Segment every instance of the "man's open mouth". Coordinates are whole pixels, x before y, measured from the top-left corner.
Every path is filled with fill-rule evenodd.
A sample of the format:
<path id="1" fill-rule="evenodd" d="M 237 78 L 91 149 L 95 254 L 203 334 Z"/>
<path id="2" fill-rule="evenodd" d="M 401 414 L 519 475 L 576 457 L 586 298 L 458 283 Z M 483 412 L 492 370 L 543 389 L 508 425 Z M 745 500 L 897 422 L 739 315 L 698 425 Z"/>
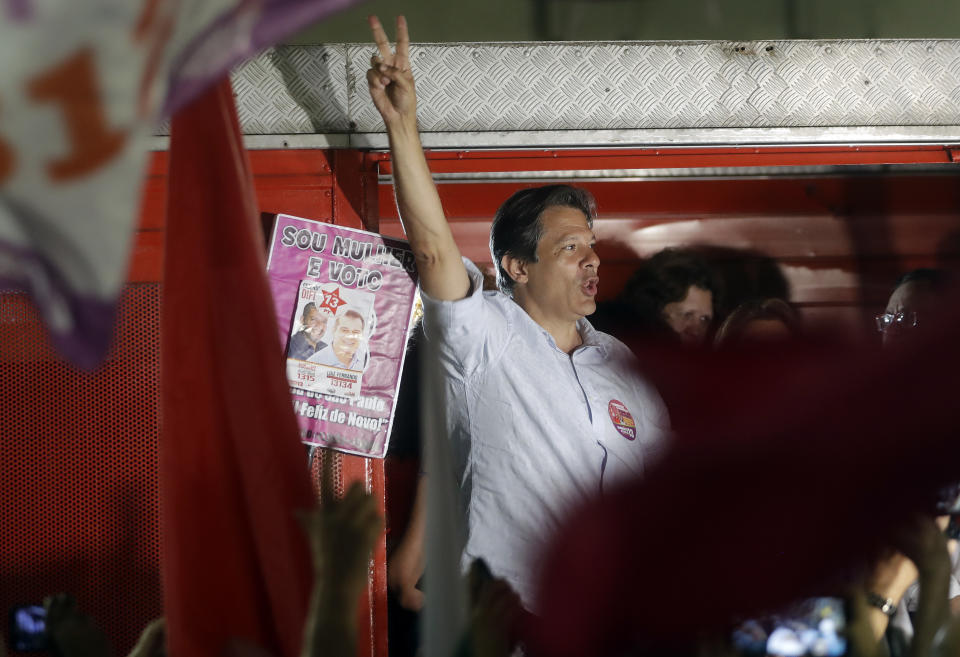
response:
<path id="1" fill-rule="evenodd" d="M 593 277 L 588 279 L 581 285 L 581 289 L 585 295 L 590 296 L 594 296 L 597 294 L 599 285 L 599 277 Z"/>

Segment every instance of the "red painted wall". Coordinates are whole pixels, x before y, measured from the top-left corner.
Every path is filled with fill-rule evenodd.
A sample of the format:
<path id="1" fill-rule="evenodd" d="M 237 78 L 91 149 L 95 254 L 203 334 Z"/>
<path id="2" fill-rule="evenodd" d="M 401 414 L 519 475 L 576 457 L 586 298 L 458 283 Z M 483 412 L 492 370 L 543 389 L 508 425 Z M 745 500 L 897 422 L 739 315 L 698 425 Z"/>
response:
<path id="1" fill-rule="evenodd" d="M 122 300 L 115 343 L 108 361 L 95 373 L 77 372 L 52 353 L 33 308 L 23 295 L 0 295 L 0 544 L 0 612 L 5 620 L 7 608 L 15 604 L 34 602 L 55 591 L 76 593 L 81 608 L 95 618 L 112 639 L 118 654 L 126 654 L 149 619 L 162 615 L 159 572 L 157 452 L 160 429 L 158 423 L 159 312 L 161 300 L 167 154 L 157 152 L 152 158 L 143 194 L 139 229 L 135 237 L 126 292 Z M 364 158 L 355 153 L 288 151 L 281 153 L 250 153 L 258 199 L 262 213 L 285 213 L 362 228 L 367 215 L 375 226 L 376 211 L 364 194 Z M 359 656 L 386 655 L 385 546 L 382 537 L 375 549 L 375 563 L 358 617 L 362 638 L 358 645 Z M 384 483 L 382 462 L 336 454 L 335 467 L 341 490 L 355 479 L 366 481 L 383 508 Z M 320 475 L 319 457 L 309 470 L 317 483 Z"/>
<path id="2" fill-rule="evenodd" d="M 71 590 L 114 639 L 119 655 L 126 652 L 147 620 L 160 614 L 156 473 L 158 312 L 161 299 L 166 153 L 156 153 L 151 162 L 114 349 L 108 362 L 96 373 L 78 373 L 53 355 L 30 305 L 19 295 L 0 296 L 0 613 L 15 603 L 35 601 L 55 590 Z M 792 283 L 794 298 L 811 321 L 842 321 L 852 331 L 867 333 L 867 317 L 882 306 L 895 275 L 914 266 L 955 263 L 960 253 L 960 188 L 954 175 L 872 175 L 719 180 L 713 179 L 594 180 L 582 183 L 598 197 L 604 297 L 615 294 L 639 258 L 671 245 L 702 244 L 757 249 L 777 259 Z M 378 172 L 389 172 L 387 157 L 356 152 L 283 150 L 250 152 L 260 209 L 401 235 L 390 185 L 377 183 Z M 432 166 L 449 174 L 549 170 L 950 161 L 948 148 L 934 147 L 894 149 L 724 149 L 431 153 Z M 495 208 L 508 195 L 529 181 L 442 181 L 440 193 L 463 253 L 481 263 L 489 262 L 486 233 Z M 360 612 L 360 655 L 386 655 L 385 556 L 383 539 L 377 546 L 367 594 Z M 383 505 L 385 490 L 382 462 L 337 455 L 337 468 L 343 483 L 363 478 Z"/>

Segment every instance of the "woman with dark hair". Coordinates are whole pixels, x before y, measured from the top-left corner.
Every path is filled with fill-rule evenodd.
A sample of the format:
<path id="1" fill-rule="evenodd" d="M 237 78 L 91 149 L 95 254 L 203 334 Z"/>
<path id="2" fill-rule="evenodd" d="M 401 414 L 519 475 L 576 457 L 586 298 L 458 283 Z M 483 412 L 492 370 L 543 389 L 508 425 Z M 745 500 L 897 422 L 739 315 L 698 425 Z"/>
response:
<path id="1" fill-rule="evenodd" d="M 652 256 L 632 275 L 614 304 L 615 322 L 646 334 L 656 334 L 676 338 L 686 344 L 699 345 L 705 342 L 714 319 L 719 301 L 720 286 L 715 275 L 703 259 L 691 250 L 668 248 Z"/>

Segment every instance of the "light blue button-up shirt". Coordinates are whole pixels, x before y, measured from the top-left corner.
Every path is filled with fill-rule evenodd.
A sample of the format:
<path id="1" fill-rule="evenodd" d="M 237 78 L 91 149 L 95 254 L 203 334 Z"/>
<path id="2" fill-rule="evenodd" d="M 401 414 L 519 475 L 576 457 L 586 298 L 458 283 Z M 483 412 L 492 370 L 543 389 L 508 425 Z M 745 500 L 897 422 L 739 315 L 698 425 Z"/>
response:
<path id="1" fill-rule="evenodd" d="M 467 536 L 463 560 L 465 566 L 475 558 L 484 557 L 495 576 L 507 578 L 528 608 L 535 610 L 534 591 L 537 575 L 536 560 L 570 507 L 598 494 L 619 480 L 641 476 L 656 458 L 670 429 L 667 411 L 657 391 L 638 374 L 636 359 L 621 341 L 595 330 L 585 318 L 577 323 L 584 343 L 569 355 L 558 348 L 552 336 L 507 295 L 482 290 L 482 274 L 465 259 L 474 292 L 459 301 L 437 301 L 423 295 L 426 335 L 438 348 L 448 398 L 447 421 L 466 517 Z"/>

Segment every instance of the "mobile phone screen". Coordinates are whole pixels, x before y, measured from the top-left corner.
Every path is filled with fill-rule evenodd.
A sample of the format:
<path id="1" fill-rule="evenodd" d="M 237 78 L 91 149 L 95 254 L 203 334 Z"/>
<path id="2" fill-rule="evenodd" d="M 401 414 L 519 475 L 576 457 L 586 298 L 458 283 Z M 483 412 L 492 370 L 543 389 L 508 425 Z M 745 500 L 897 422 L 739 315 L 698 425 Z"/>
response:
<path id="1" fill-rule="evenodd" d="M 960 515 L 960 483 L 956 483 L 940 488 L 936 509 L 936 515 L 948 515 L 955 516 Z"/>
<path id="2" fill-rule="evenodd" d="M 47 650 L 48 644 L 46 629 L 46 612 L 42 605 L 21 605 L 10 608 L 9 639 L 11 650 L 19 652 L 30 652 Z"/>
<path id="3" fill-rule="evenodd" d="M 734 630 L 732 641 L 737 652 L 748 657 L 774 656 L 779 657 L 841 657 L 847 653 L 846 620 L 843 600 L 835 597 L 818 597 L 804 600 L 778 613 L 763 618 L 748 620 L 742 623 Z"/>

